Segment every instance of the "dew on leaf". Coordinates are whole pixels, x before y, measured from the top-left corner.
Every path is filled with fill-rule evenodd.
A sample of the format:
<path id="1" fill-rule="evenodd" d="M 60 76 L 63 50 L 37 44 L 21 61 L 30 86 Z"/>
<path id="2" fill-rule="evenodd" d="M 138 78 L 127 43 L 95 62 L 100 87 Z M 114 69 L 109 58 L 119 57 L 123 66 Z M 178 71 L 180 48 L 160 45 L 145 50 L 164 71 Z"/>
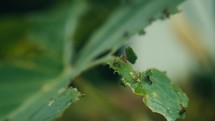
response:
<path id="1" fill-rule="evenodd" d="M 141 82 L 139 78 L 132 72 L 129 73 L 129 74 L 131 78 L 137 82 Z"/>

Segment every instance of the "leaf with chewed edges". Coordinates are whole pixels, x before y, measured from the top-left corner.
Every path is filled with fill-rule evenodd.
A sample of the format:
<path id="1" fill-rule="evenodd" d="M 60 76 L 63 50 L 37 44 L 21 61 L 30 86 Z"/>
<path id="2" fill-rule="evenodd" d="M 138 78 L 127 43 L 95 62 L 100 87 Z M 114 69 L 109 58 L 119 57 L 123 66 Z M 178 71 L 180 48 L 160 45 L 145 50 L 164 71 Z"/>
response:
<path id="1" fill-rule="evenodd" d="M 185 114 L 185 109 L 188 105 L 188 99 L 185 93 L 179 88 L 172 84 L 171 83 L 170 79 L 166 76 L 165 72 L 162 72 L 156 69 L 151 69 L 147 70 L 144 72 L 140 72 L 136 71 L 128 61 L 126 61 L 121 57 L 111 57 L 108 63 L 112 69 L 114 69 L 118 74 L 122 76 L 122 82 L 126 85 L 130 87 L 134 93 L 138 95 L 143 96 L 143 101 L 146 105 L 149 108 L 154 112 L 156 112 L 162 115 L 169 121 L 175 121 L 176 119 L 183 118 Z"/>

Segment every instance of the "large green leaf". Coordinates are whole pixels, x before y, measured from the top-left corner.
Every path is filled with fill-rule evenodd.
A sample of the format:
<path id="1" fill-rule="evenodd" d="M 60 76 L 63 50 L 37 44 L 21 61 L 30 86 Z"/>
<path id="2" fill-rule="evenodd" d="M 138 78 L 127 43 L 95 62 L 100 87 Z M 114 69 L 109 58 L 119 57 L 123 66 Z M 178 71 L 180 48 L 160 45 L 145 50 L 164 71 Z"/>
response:
<path id="1" fill-rule="evenodd" d="M 14 33 L 21 30 L 15 37 L 0 36 L 5 38 L 1 42 L 3 47 L 12 45 L 12 47 L 1 51 L 3 53 L 1 57 L 0 72 L 0 119 L 6 119 L 14 121 L 52 120 L 57 116 L 70 104 L 76 101 L 80 95 L 80 93 L 67 85 L 71 82 L 70 81 L 78 74 L 70 67 L 70 61 L 72 53 L 72 43 L 71 38 L 77 25 L 78 19 L 83 11 L 86 7 L 83 2 L 69 2 L 62 8 L 52 10 L 38 14 L 26 15 L 7 22 L 7 19 L 2 19 L 2 23 L 8 22 L 13 24 L 10 30 L 10 24 L 0 29 L 2 31 L 6 28 L 8 28 L 7 34 Z M 17 20 L 22 20 L 23 24 L 16 24 Z M 11 31 L 12 28 L 17 28 L 17 25 L 19 29 Z M 10 40 L 12 40 L 16 43 L 11 43 Z"/>
<path id="2" fill-rule="evenodd" d="M 170 79 L 166 76 L 165 72 L 162 72 L 156 69 L 151 69 L 147 70 L 144 72 L 139 72 L 135 70 L 129 62 L 122 57 L 111 57 L 108 63 L 110 66 L 112 68 L 120 75 L 122 76 L 122 82 L 126 85 L 130 87 L 134 93 L 138 95 L 143 96 L 143 101 L 146 105 L 148 107 L 154 112 L 160 113 L 161 114 L 169 121 L 174 121 L 179 118 L 183 118 L 185 114 L 185 109 L 188 105 L 188 99 L 185 93 L 182 91 L 177 87 L 171 84 Z"/>
<path id="3" fill-rule="evenodd" d="M 136 0 L 132 1 L 128 1 L 118 7 L 118 8 L 108 19 L 104 24 L 104 25 L 95 31 L 95 34 L 90 37 L 90 39 L 84 48 L 78 53 L 74 63 L 76 63 L 74 65 L 79 71 L 86 69 L 86 67 L 93 64 L 98 62 L 97 57 L 101 54 L 106 52 L 110 52 L 109 53 L 105 55 L 110 55 L 113 53 L 124 44 L 128 39 L 144 29 L 147 25 L 151 24 L 154 20 L 159 19 L 163 19 L 176 12 L 178 12 L 176 8 L 178 4 L 182 2 L 184 0 L 164 0 L 160 1 L 156 0 Z M 101 59 L 105 59 L 106 56 L 105 56 Z"/>
<path id="4" fill-rule="evenodd" d="M 69 83 L 69 78 L 71 75 L 69 71 L 68 70 L 56 77 L 47 84 L 44 84 L 42 88 L 38 89 L 37 93 L 32 96 L 25 101 L 24 102 L 21 106 L 8 115 L 6 118 L 12 121 L 43 121 L 41 120 L 49 121 L 62 114 L 63 110 L 67 108 L 70 104 L 78 100 L 81 95 L 77 90 L 71 87 L 67 87 L 68 81 Z M 29 88 L 34 86 L 29 85 Z M 29 93 L 33 91 L 31 90 L 30 89 Z M 23 90 L 25 90 L 24 87 Z"/>

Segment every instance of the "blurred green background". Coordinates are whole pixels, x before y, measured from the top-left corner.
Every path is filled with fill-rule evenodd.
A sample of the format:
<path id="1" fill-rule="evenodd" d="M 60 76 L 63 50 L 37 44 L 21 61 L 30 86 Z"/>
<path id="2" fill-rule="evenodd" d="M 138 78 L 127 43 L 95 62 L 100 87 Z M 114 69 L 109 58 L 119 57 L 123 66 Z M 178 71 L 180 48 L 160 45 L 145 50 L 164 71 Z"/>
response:
<path id="1" fill-rule="evenodd" d="M 170 17 L 170 19 L 163 21 L 160 20 L 147 27 L 145 36 L 135 36 L 129 41 L 129 45 L 135 50 L 138 56 L 138 59 L 135 66 L 138 70 L 145 70 L 148 68 L 157 68 L 166 72 L 169 77 L 186 92 L 190 100 L 186 118 L 180 120 L 189 121 L 215 121 L 215 36 L 215 0 L 187 0 L 179 7 L 182 12 Z M 81 100 L 70 106 L 57 121 L 164 121 L 165 119 L 161 116 L 150 111 L 147 107 L 143 105 L 141 97 L 136 96 L 126 87 L 120 85 L 119 76 L 113 74 L 112 70 L 105 66 L 101 65 L 90 70 L 77 77 L 72 85 L 75 86 L 86 95 Z M 59 62 L 62 58 L 53 58 L 53 54 L 57 54 L 50 49 L 57 46 L 49 46 L 47 53 L 43 53 L 45 47 L 41 47 L 37 46 L 37 43 L 43 43 L 40 39 L 40 37 L 30 42 L 26 42 L 28 37 L 19 36 L 32 27 L 23 19 L 27 14 L 38 13 L 43 14 L 43 12 L 57 7 L 56 11 L 64 8 L 65 4 L 68 0 L 56 1 L 58 0 L 19 0 L 2 0 L 0 3 L 0 63 L 6 61 L 11 61 L 15 58 L 34 59 L 38 57 L 50 55 L 44 60 L 48 62 L 51 59 L 57 59 L 53 63 L 49 63 L 46 67 L 53 67 L 51 74 L 58 74 L 58 70 L 62 66 Z M 36 32 L 40 33 L 40 25 L 36 25 Z M 98 26 L 100 26 L 97 21 L 92 24 Z M 102 16 L 98 18 L 102 20 L 106 17 Z M 80 34 L 76 36 L 84 40 Z M 41 64 L 41 60 L 37 60 L 37 63 Z M 105 14 L 111 14 L 107 11 L 104 11 Z M 77 49 L 81 47 L 81 45 L 77 45 Z M 45 44 L 50 45 L 53 41 Z M 90 31 L 90 27 L 85 29 Z M 55 34 L 61 30 L 56 30 Z M 96 11 L 91 11 L 95 14 L 96 14 Z M 43 38 L 42 33 L 41 31 L 41 38 Z M 87 32 L 85 36 L 89 35 Z M 26 55 L 23 57 L 20 55 Z"/>

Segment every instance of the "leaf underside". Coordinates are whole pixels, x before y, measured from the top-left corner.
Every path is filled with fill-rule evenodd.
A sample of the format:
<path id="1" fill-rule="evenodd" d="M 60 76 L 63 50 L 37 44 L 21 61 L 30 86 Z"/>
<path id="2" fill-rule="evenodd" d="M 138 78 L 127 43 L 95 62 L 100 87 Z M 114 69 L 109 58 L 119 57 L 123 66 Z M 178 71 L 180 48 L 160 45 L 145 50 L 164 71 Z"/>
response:
<path id="1" fill-rule="evenodd" d="M 71 40 L 67 38 L 70 37 L 74 30 L 81 12 L 85 9 L 85 5 L 81 2 L 71 4 L 71 2 L 65 7 L 66 8 L 53 13 L 53 9 L 40 15 L 21 16 L 20 19 L 15 17 L 14 20 L 7 21 L 7 19 L 0 20 L 0 23 L 10 23 L 0 27 L 0 31 L 5 31 L 8 35 L 14 31 L 25 31 L 18 36 L 8 38 L 4 38 L 6 42 L 0 41 L 5 46 L 12 46 L 12 48 L 7 47 L 4 51 L 1 51 L 0 76 L 0 120 L 21 121 L 48 121 L 52 120 L 58 116 L 72 103 L 78 100 L 80 93 L 74 88 L 68 86 L 71 80 L 77 75 L 68 65 L 70 65 L 71 49 Z M 23 26 L 19 24 L 17 26 L 17 21 L 24 22 Z M 17 28 L 12 31 L 8 27 Z M 31 27 L 30 32 L 28 27 Z M 66 28 L 66 24 L 68 28 Z M 13 40 L 11 44 L 11 40 Z"/>

